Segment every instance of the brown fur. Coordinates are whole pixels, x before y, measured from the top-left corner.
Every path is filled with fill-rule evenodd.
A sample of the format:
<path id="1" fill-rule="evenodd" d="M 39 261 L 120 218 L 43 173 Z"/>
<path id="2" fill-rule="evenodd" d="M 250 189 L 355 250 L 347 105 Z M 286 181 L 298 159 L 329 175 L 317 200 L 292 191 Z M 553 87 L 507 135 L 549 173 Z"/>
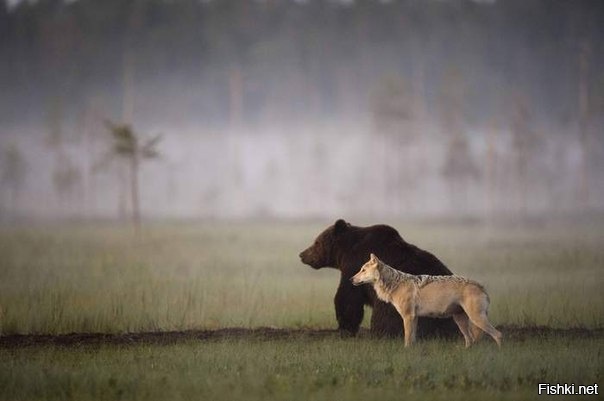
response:
<path id="1" fill-rule="evenodd" d="M 358 273 L 351 278 L 352 283 L 357 286 L 363 284 L 372 284 L 378 298 L 393 305 L 403 319 L 405 338 L 405 346 L 411 345 L 415 340 L 418 316 L 426 316 L 442 318 L 452 317 L 464 337 L 466 348 L 477 340 L 476 328 L 485 332 L 491 336 L 500 347 L 502 334 L 491 325 L 487 317 L 487 313 L 490 300 L 483 286 L 475 281 L 459 276 L 446 276 L 414 275 L 395 270 L 371 254 L 368 262 L 364 264 Z"/>
<path id="2" fill-rule="evenodd" d="M 350 279 L 369 258 L 370 253 L 373 253 L 390 266 L 398 270 L 413 274 L 452 275 L 451 271 L 433 254 L 405 241 L 394 228 L 386 225 L 376 225 L 364 227 L 356 226 L 340 219 L 319 234 L 313 244 L 299 254 L 302 262 L 316 269 L 327 267 L 337 269 L 340 273 L 339 283 L 334 299 L 335 313 L 340 331 L 344 336 L 355 335 L 358 331 L 364 316 L 364 306 L 372 307 L 370 330 L 372 334 L 378 336 L 401 336 L 403 332 L 403 323 L 399 314 L 391 304 L 380 301 L 372 287 L 367 285 L 358 287 L 353 286 Z M 450 337 L 458 335 L 458 328 L 452 319 L 438 319 L 423 317 L 418 320 L 418 338 L 435 337 Z"/>

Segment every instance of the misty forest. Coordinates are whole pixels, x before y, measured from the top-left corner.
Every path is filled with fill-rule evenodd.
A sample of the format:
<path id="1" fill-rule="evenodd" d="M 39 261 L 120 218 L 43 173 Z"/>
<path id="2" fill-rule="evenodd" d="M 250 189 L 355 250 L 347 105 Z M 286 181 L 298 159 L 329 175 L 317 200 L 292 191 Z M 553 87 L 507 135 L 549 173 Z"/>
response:
<path id="1" fill-rule="evenodd" d="M 462 217 L 534 216 L 595 211 L 604 209 L 604 5 L 601 1 L 523 0 L 494 1 L 178 0 L 62 0 L 4 1 L 0 8 L 0 221 L 58 218 L 203 218 L 308 218 L 337 216 Z"/>

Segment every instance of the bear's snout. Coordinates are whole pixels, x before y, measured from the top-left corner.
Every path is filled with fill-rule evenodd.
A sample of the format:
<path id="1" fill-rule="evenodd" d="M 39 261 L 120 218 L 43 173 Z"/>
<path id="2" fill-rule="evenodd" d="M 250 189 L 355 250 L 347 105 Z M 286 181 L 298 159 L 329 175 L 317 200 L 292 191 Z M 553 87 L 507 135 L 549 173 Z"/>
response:
<path id="1" fill-rule="evenodd" d="M 315 269 L 322 267 L 321 264 L 314 254 L 312 249 L 306 249 L 299 254 L 301 260 L 303 264 L 310 266 Z"/>
<path id="2" fill-rule="evenodd" d="M 300 252 L 299 256 L 301 260 L 304 264 L 309 264 L 310 261 L 307 254 L 308 254 L 308 250 L 303 250 L 305 251 Z"/>

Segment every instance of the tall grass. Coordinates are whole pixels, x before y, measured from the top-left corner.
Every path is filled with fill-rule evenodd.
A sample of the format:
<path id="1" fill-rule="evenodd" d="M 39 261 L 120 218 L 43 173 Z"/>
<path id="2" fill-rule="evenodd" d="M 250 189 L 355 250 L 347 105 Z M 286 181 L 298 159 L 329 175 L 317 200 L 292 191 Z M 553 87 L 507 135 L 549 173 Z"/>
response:
<path id="1" fill-rule="evenodd" d="M 198 223 L 153 225 L 147 228 L 142 238 L 134 239 L 126 226 L 56 226 L 1 229 L 0 234 L 0 333 L 116 332 L 150 330 L 173 330 L 232 326 L 335 327 L 333 297 L 339 276 L 337 271 L 330 269 L 315 271 L 300 263 L 297 254 L 312 241 L 325 224 Z M 477 279 L 485 284 L 492 296 L 491 317 L 495 324 L 603 327 L 604 299 L 601 294 L 604 278 L 604 241 L 599 233 L 604 225 L 592 223 L 572 226 L 488 229 L 478 226 L 394 223 L 396 227 L 407 240 L 433 252 L 457 273 Z"/>

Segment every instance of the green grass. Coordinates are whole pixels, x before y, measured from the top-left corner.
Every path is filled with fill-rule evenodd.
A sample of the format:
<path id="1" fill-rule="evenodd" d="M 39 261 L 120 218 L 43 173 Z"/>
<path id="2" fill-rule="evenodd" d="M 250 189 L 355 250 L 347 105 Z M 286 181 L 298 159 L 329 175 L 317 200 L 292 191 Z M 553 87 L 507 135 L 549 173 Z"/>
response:
<path id="1" fill-rule="evenodd" d="M 560 383 L 593 384 L 601 380 L 604 343 L 601 339 L 539 338 L 533 340 L 506 344 L 500 351 L 492 342 L 483 342 L 468 350 L 462 348 L 461 342 L 425 341 L 410 349 L 403 349 L 401 341 L 361 339 L 354 340 L 294 338 L 288 340 L 264 341 L 257 340 L 193 342 L 167 346 L 114 346 L 62 348 L 37 347 L 17 350 L 0 350 L 0 399 L 22 400 L 41 399 L 51 400 L 88 399 L 174 400 L 185 399 L 230 400 L 238 399 L 253 400 L 277 399 L 282 400 L 401 400 L 541 399 L 537 394 L 538 383 Z"/>
<path id="2" fill-rule="evenodd" d="M 128 226 L 57 226 L 0 230 L 0 334 L 25 333 L 110 332 L 214 328 L 230 326 L 334 327 L 333 297 L 339 276 L 333 268 L 315 271 L 301 264 L 297 256 L 314 238 L 325 224 L 198 223 L 148 226 L 142 239 L 134 239 Z M 557 327 L 604 327 L 604 298 L 601 294 L 604 282 L 604 241 L 601 233 L 604 223 L 599 223 L 490 230 L 479 226 L 408 224 L 394 224 L 407 240 L 434 252 L 455 272 L 478 280 L 485 284 L 491 296 L 491 318 L 495 324 L 546 325 Z"/>
<path id="3" fill-rule="evenodd" d="M 314 275 L 296 260 L 296 242 L 286 235 L 292 228 L 216 225 L 198 227 L 183 226 L 150 228 L 142 240 L 133 239 L 128 227 L 38 229 L 5 232 L 0 241 L 4 256 L 0 280 L 0 302 L 3 312 L 1 326 L 3 333 L 56 333 L 78 331 L 97 331 L 108 332 L 197 328 L 212 328 L 228 326 L 281 325 L 294 326 L 307 325 L 318 319 L 319 324 L 331 325 L 332 315 L 330 298 L 337 275 L 335 270 Z M 325 280 L 327 274 L 332 280 Z"/>
<path id="4" fill-rule="evenodd" d="M 602 379 L 604 340 L 601 336 L 574 338 L 571 333 L 540 335 L 525 339 L 504 337 L 504 347 L 500 350 L 488 339 L 465 351 L 459 341 L 422 341 L 410 349 L 403 349 L 401 340 L 314 338 L 299 336 L 268 341 L 256 338 L 190 341 L 171 345 L 31 346 L 23 348 L 0 348 L 0 400 L 79 400 L 96 399 L 168 400 L 191 399 L 224 400 L 335 400 L 491 400 L 549 399 L 537 394 L 538 382 L 592 384 Z M 339 275 L 334 269 L 315 271 L 301 264 L 296 254 L 311 242 L 325 224 L 200 223 L 150 225 L 141 239 L 134 239 L 126 226 L 55 226 L 0 229 L 0 334 L 28 333 L 117 332 L 261 326 L 335 328 L 333 298 Z M 490 316 L 495 325 L 547 325 L 560 328 L 579 327 L 604 328 L 603 268 L 604 258 L 603 222 L 596 220 L 589 223 L 491 229 L 477 226 L 393 223 L 407 240 L 436 253 L 454 272 L 477 279 L 487 286 L 492 300 Z M 578 396 L 582 399 L 597 399 L 602 396 Z M 568 396 L 551 396 L 555 399 L 574 399 Z"/>

